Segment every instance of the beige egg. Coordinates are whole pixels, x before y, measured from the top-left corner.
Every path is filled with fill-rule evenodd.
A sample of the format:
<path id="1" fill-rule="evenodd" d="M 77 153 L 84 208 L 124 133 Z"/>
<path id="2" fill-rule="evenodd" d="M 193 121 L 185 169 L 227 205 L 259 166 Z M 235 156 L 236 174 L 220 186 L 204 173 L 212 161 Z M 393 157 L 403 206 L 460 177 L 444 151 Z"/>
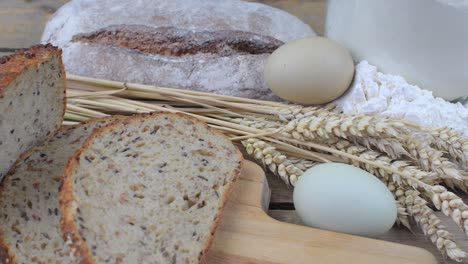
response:
<path id="1" fill-rule="evenodd" d="M 284 99 L 293 102 L 307 105 L 328 103 L 334 100 L 340 96 L 347 90 L 351 83 L 354 75 L 354 63 L 350 54 L 347 50 L 335 42 L 326 38 L 320 37 L 311 37 L 293 41 L 282 46 L 272 53 L 265 66 L 264 73 L 265 79 L 269 87 L 275 94 Z"/>

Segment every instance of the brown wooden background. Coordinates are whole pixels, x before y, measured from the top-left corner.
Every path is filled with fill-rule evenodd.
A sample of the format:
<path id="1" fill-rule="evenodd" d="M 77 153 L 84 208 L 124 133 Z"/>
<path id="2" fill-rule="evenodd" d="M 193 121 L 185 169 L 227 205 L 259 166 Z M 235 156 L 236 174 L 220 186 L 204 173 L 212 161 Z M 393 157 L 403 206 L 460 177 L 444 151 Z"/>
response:
<path id="1" fill-rule="evenodd" d="M 39 42 L 44 26 L 49 17 L 62 5 L 68 0 L 0 0 L 0 56 L 11 53 L 14 49 L 28 47 Z M 261 0 L 256 2 L 260 2 L 283 9 L 295 15 L 307 23 L 319 34 L 323 33 L 325 10 L 325 0 Z M 282 221 L 301 224 L 295 213 L 292 201 L 292 189 L 288 189 L 279 179 L 272 175 L 268 175 L 268 179 L 272 192 L 269 214 L 273 217 Z M 431 251 L 438 259 L 442 263 L 446 262 L 440 256 L 434 246 L 417 230 L 414 234 L 404 229 L 394 227 L 391 231 L 380 239 L 421 247 Z M 455 234 L 455 238 L 465 251 L 468 251 L 468 238 L 449 220 L 445 221 L 449 231 Z M 447 263 L 456 263 L 451 261 L 447 261 Z"/>

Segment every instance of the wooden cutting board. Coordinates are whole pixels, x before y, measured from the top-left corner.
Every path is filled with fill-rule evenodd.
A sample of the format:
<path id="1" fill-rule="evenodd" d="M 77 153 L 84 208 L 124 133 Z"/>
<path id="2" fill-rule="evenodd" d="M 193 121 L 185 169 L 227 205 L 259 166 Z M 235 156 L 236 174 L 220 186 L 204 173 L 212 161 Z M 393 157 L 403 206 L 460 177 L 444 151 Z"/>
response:
<path id="1" fill-rule="evenodd" d="M 214 242 L 207 256 L 206 263 L 213 264 L 221 263 L 226 264 L 250 264 L 259 263 L 263 264 L 284 263 L 292 264 L 307 263 L 396 263 L 400 264 L 407 263 L 436 263 L 435 258 L 427 251 L 419 248 L 377 240 L 327 231 L 281 222 L 269 217 L 266 212 L 269 204 L 270 190 L 263 170 L 257 165 L 249 161 L 244 161 L 242 172 L 227 203 L 226 207 L 215 235 Z"/>

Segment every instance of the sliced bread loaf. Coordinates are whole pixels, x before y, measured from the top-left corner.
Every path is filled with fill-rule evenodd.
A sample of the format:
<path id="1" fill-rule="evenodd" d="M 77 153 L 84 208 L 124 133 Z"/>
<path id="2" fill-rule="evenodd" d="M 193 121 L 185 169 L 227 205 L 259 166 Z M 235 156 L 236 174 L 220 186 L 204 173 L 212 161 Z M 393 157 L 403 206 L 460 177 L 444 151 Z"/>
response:
<path id="1" fill-rule="evenodd" d="M 88 139 L 83 147 L 69 163 L 60 192 L 60 209 L 62 213 L 62 233 L 84 263 L 198 263 L 207 251 L 228 192 L 239 174 L 242 155 L 230 141 L 220 133 L 208 128 L 206 124 L 185 115 L 179 114 L 158 113 L 154 114 L 138 115 L 96 130 Z"/>
<path id="2" fill-rule="evenodd" d="M 94 129 L 114 121 L 120 117 L 110 117 L 75 126 L 62 128 L 51 137 L 24 153 L 4 179 L 0 186 L 0 263 L 73 263 L 66 246 L 62 239 L 59 226 L 60 216 L 58 208 L 58 193 L 60 182 L 60 178 L 69 159 L 82 144 Z"/>
<path id="3" fill-rule="evenodd" d="M 61 50 L 51 45 L 37 45 L 25 50 L 21 50 L 9 56 L 0 58 L 0 180 L 22 153 L 39 141 L 60 127 L 63 119 L 65 104 L 65 74 L 61 58 Z"/>

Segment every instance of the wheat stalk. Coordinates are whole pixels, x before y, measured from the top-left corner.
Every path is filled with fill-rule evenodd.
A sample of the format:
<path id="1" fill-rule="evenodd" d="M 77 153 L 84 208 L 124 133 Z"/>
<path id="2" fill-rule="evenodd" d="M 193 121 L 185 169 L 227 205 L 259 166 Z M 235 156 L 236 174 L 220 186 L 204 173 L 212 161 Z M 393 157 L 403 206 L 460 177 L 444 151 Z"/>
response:
<path id="1" fill-rule="evenodd" d="M 129 84 L 120 82 L 96 79 L 71 75 L 67 75 L 68 83 L 69 88 L 86 90 L 87 91 L 100 91 L 124 89 L 126 90 L 117 94 L 124 96 L 130 96 L 143 99 L 160 99 L 169 96 L 172 101 L 175 98 L 184 98 L 194 100 L 211 104 L 213 106 L 222 106 L 239 110 L 245 110 L 251 113 L 256 113 L 279 116 L 283 120 L 288 121 L 303 116 L 307 116 L 319 110 L 312 107 L 305 107 L 297 105 L 290 105 L 282 103 L 250 99 L 199 92 L 137 84 Z M 468 143 L 466 138 L 462 138 L 459 133 L 446 129 L 434 129 L 422 127 L 405 121 L 382 119 L 380 124 L 386 127 L 385 132 L 389 132 L 392 128 L 397 132 L 405 133 L 410 128 L 427 131 L 433 133 L 433 143 L 443 150 L 448 152 L 457 159 L 466 167 L 468 156 Z"/>
<path id="2" fill-rule="evenodd" d="M 97 89 L 103 90 L 110 89 L 125 89 L 131 92 L 134 91 L 140 91 L 149 93 L 141 95 L 150 97 L 157 93 L 166 91 L 173 92 L 195 96 L 208 97 L 229 102 L 242 103 L 246 103 L 278 108 L 279 107 L 288 107 L 290 106 L 283 103 L 261 100 L 252 99 L 209 93 L 190 90 L 184 90 L 173 88 L 161 87 L 146 85 L 119 82 L 117 81 L 105 80 L 75 75 L 67 73 L 67 87 L 87 91 L 94 91 Z"/>
<path id="3" fill-rule="evenodd" d="M 220 97 L 213 96 L 208 98 L 202 93 L 195 93 L 174 89 L 148 86 L 146 85 L 142 85 L 128 84 L 109 81 L 97 80 L 91 80 L 106 87 L 109 86 L 120 89 L 124 88 L 128 90 L 124 92 L 136 92 L 143 93 L 147 96 L 152 93 L 159 94 L 158 99 L 169 96 L 170 99 L 176 99 L 187 102 L 196 102 L 200 105 L 209 103 L 213 107 L 219 106 L 230 107 L 246 110 L 255 113 L 261 113 L 265 114 L 278 113 L 278 110 L 271 110 L 275 107 L 279 108 L 280 117 L 284 117 L 284 115 L 280 113 L 285 109 L 291 109 L 297 113 L 307 116 L 308 115 L 307 111 L 312 113 L 318 111 L 311 108 L 301 108 L 297 106 L 293 107 L 286 105 L 280 106 L 281 104 L 277 103 L 273 103 L 255 100 L 244 100 L 248 103 L 238 103 L 242 99 L 236 98 L 221 97 L 221 99 L 226 99 L 238 102 L 228 102 L 220 100 Z M 392 126 L 400 127 L 398 122 L 395 121 L 383 131 L 389 132 Z M 385 149 L 388 153 L 392 146 L 397 146 L 397 144 L 385 144 Z M 90 82 L 90 80 L 86 78 L 81 78 L 75 77 L 80 81 Z M 395 147 L 394 152 L 398 153 L 402 149 Z M 258 105 L 249 105 L 249 103 L 255 103 Z M 381 143 L 376 146 L 382 146 L 382 143 Z M 154 98 L 154 96 L 149 96 L 150 98 Z M 306 113 L 304 114 L 304 109 L 306 109 Z"/>

